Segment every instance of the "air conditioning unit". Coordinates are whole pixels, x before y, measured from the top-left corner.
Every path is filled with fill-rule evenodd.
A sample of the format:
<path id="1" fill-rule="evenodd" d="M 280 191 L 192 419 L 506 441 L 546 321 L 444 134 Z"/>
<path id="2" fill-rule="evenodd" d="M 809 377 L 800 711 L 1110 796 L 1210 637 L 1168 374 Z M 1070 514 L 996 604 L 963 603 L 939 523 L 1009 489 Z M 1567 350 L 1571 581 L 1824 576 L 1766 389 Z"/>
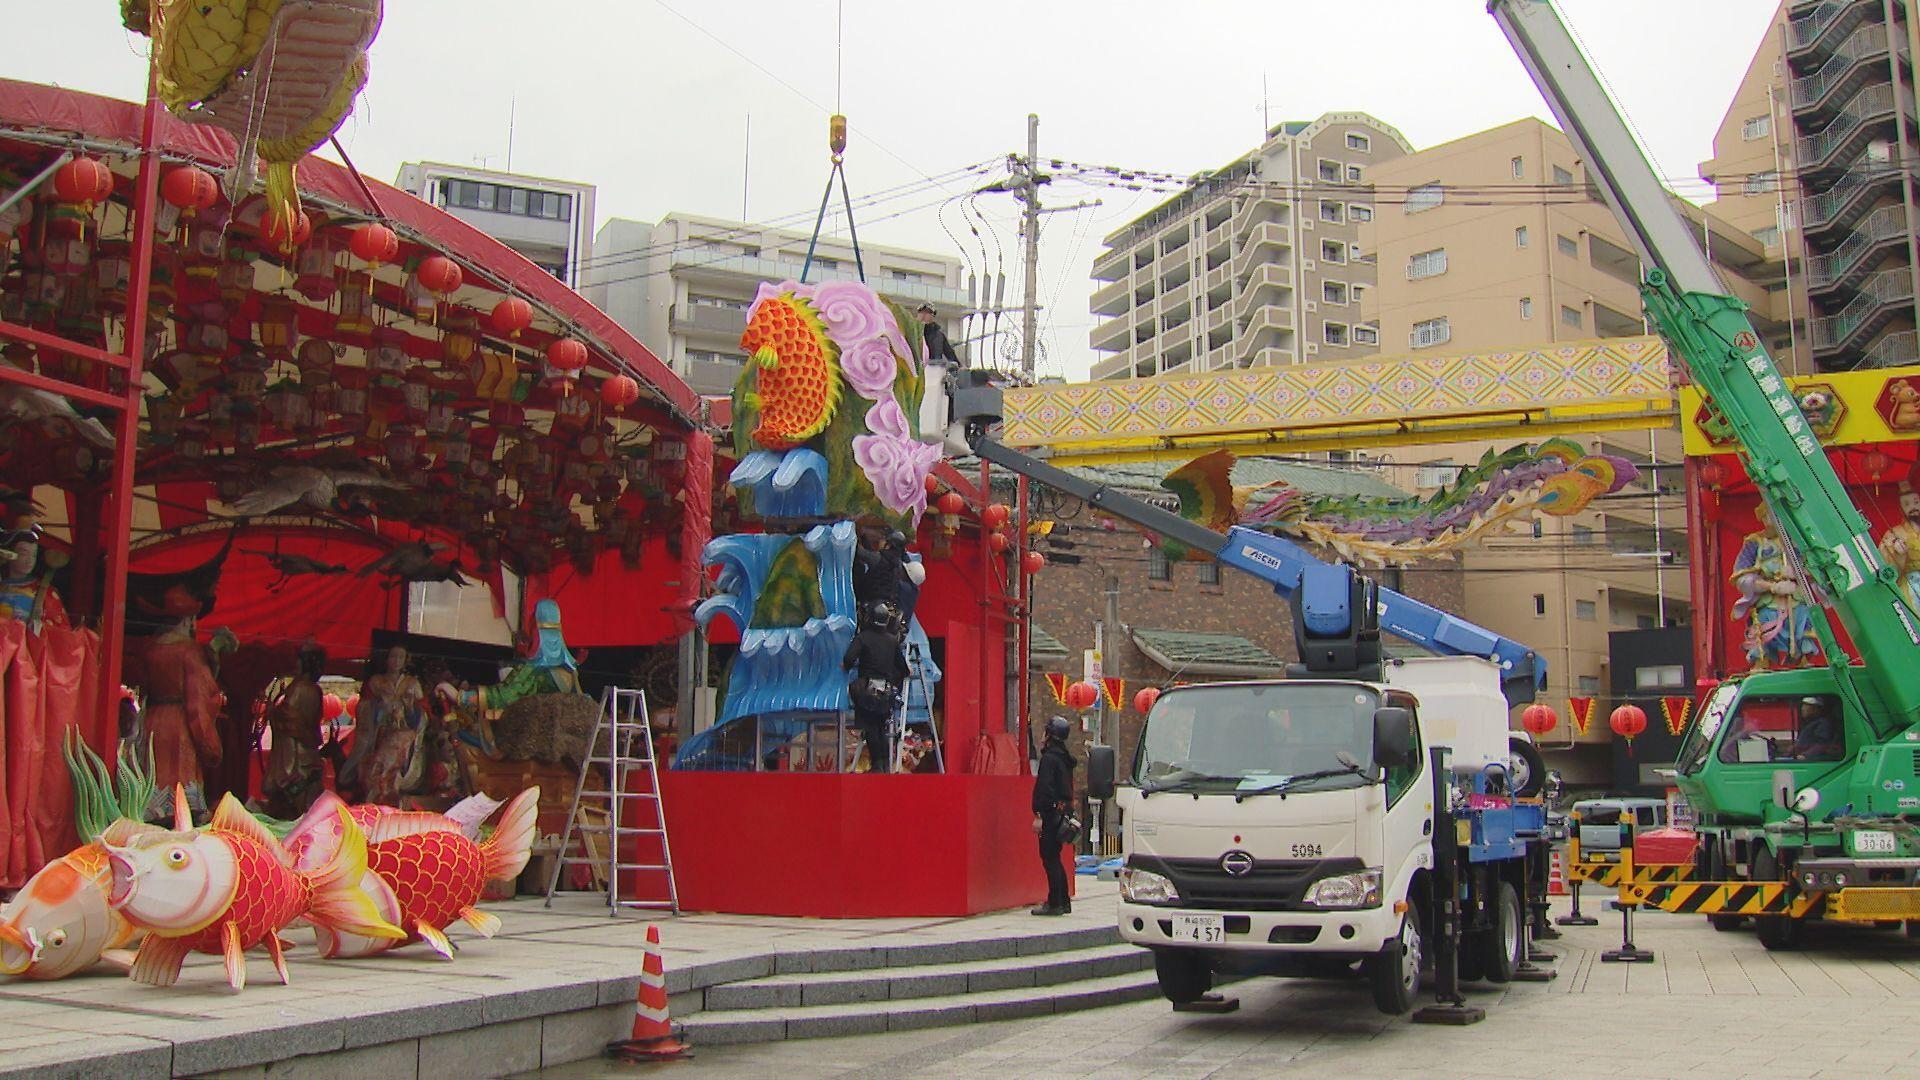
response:
<path id="1" fill-rule="evenodd" d="M 1302 272 L 1310 272 L 1314 270 L 1316 266 L 1316 260 L 1308 259 L 1302 261 Z"/>
<path id="2" fill-rule="evenodd" d="M 1317 302 L 1313 301 L 1307 301 L 1305 304 L 1305 310 L 1309 312 L 1313 312 L 1317 310 Z"/>

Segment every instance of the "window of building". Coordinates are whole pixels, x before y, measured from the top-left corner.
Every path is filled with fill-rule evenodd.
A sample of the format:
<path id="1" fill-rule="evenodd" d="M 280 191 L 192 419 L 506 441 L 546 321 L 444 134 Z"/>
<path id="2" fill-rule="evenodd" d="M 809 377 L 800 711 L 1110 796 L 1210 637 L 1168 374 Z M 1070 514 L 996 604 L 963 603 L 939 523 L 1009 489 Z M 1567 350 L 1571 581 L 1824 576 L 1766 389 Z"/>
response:
<path id="1" fill-rule="evenodd" d="M 1654 615 L 1642 614 L 1637 614 L 1634 618 L 1635 628 L 1638 630 L 1650 630 L 1656 628 L 1656 618 Z"/>
<path id="2" fill-rule="evenodd" d="M 1357 183 L 1361 182 L 1363 174 L 1362 166 L 1355 164 L 1348 164 L 1345 168 L 1345 174 L 1347 182 L 1352 183 Z"/>
<path id="3" fill-rule="evenodd" d="M 1771 133 L 1771 115 L 1765 114 L 1748 118 L 1742 124 L 1742 139 L 1748 141 L 1752 141 L 1768 137 Z"/>
<path id="4" fill-rule="evenodd" d="M 1571 257 L 1578 257 L 1579 251 L 1579 246 L 1577 241 L 1565 235 L 1556 235 L 1556 247 L 1561 254 Z"/>
<path id="5" fill-rule="evenodd" d="M 1333 264 L 1345 264 L 1347 260 L 1347 248 L 1344 242 L 1333 240 L 1321 240 L 1320 257 L 1322 261 Z"/>
<path id="6" fill-rule="evenodd" d="M 1764 228 L 1752 231 L 1751 235 L 1757 241 L 1764 245 L 1770 246 L 1779 243 L 1781 231 L 1778 226 L 1769 226 Z"/>
<path id="7" fill-rule="evenodd" d="M 1410 347 L 1417 348 L 1428 347 L 1444 343 L 1450 340 L 1450 326 L 1448 317 L 1441 317 L 1420 321 L 1414 324 L 1410 333 Z"/>
<path id="8" fill-rule="evenodd" d="M 1345 305 L 1349 302 L 1349 289 L 1345 283 L 1334 281 L 1323 281 L 1322 300 L 1328 304 Z"/>
<path id="9" fill-rule="evenodd" d="M 812 261 L 815 267 L 825 270 L 837 270 L 840 266 L 839 260 L 832 258 L 819 256 L 815 256 Z"/>
<path id="10" fill-rule="evenodd" d="M 1684 665 L 1675 664 L 1641 667 L 1635 669 L 1635 687 L 1639 690 L 1651 690 L 1684 686 Z"/>
<path id="11" fill-rule="evenodd" d="M 685 356 L 689 362 L 699 361 L 718 364 L 735 365 L 743 365 L 748 358 L 742 354 L 708 350 L 688 349 Z"/>
<path id="12" fill-rule="evenodd" d="M 1536 616 L 1545 616 L 1547 609 L 1545 594 L 1537 593 L 1533 595 L 1533 603 Z"/>
<path id="13" fill-rule="evenodd" d="M 1409 280 L 1418 280 L 1444 273 L 1447 269 L 1447 257 L 1445 249 L 1441 248 L 1410 255 L 1406 275 Z"/>
<path id="14" fill-rule="evenodd" d="M 1421 465 L 1416 475 L 1416 487 L 1423 489 L 1443 487 L 1453 482 L 1459 472 L 1452 458 L 1442 458 Z"/>
<path id="15" fill-rule="evenodd" d="M 1345 218 L 1343 205 L 1338 202 L 1323 200 L 1318 203 L 1320 221 L 1339 224 L 1344 222 Z"/>
<path id="16" fill-rule="evenodd" d="M 1351 221 L 1358 223 L 1369 222 L 1373 220 L 1373 209 L 1369 206 L 1351 203 L 1348 207 L 1348 214 Z"/>
<path id="17" fill-rule="evenodd" d="M 1347 149 L 1363 153 L 1370 153 L 1370 139 L 1367 135 L 1348 132 L 1345 137 L 1345 142 Z"/>
<path id="18" fill-rule="evenodd" d="M 1592 545 L 1595 541 L 1596 533 L 1594 529 L 1590 527 L 1576 524 L 1571 527 L 1570 531 L 1571 543 L 1575 545 Z"/>
<path id="19" fill-rule="evenodd" d="M 1532 318 L 1533 312 L 1533 307 L 1531 297 L 1523 297 L 1519 299 L 1519 316 L 1524 320 L 1528 320 Z"/>
<path id="20" fill-rule="evenodd" d="M 1596 676 L 1583 675 L 1578 677 L 1577 684 L 1578 691 L 1581 696 L 1590 696 L 1597 695 L 1600 691 L 1600 679 Z"/>
<path id="21" fill-rule="evenodd" d="M 1163 582 L 1170 581 L 1170 563 L 1164 549 L 1157 545 L 1149 549 L 1148 574 L 1150 580 Z"/>
<path id="22" fill-rule="evenodd" d="M 1221 572 L 1219 562 L 1208 560 L 1198 564 L 1197 577 L 1200 584 L 1210 586 L 1219 586 L 1221 582 Z"/>
<path id="23" fill-rule="evenodd" d="M 1582 310 L 1562 304 L 1560 315 L 1563 324 L 1575 329 L 1584 328 L 1584 320 Z"/>
<path id="24" fill-rule="evenodd" d="M 1340 162 L 1324 159 L 1318 159 L 1318 176 L 1320 181 L 1337 184 L 1342 182 L 1343 174 Z"/>
<path id="25" fill-rule="evenodd" d="M 1568 170 L 1558 165 L 1553 165 L 1552 170 L 1553 183 L 1557 185 L 1571 185 L 1574 180 L 1573 174 Z"/>
<path id="26" fill-rule="evenodd" d="M 1597 619 L 1597 605 L 1595 601 L 1587 600 L 1575 600 L 1575 618 L 1582 621 L 1593 621 Z"/>
<path id="27" fill-rule="evenodd" d="M 1542 538 L 1544 534 L 1543 523 L 1536 517 L 1531 520 L 1531 538 L 1538 539 Z"/>
<path id="28" fill-rule="evenodd" d="M 1515 228 L 1514 233 L 1515 245 L 1517 249 L 1523 249 L 1529 247 L 1529 231 L 1528 227 L 1523 225 Z"/>
<path id="29" fill-rule="evenodd" d="M 1524 160 L 1522 156 L 1516 156 L 1510 159 L 1510 169 L 1512 178 L 1517 179 L 1523 179 L 1525 175 Z"/>
<path id="30" fill-rule="evenodd" d="M 1410 189 L 1403 204 L 1403 213 L 1410 214 L 1422 212 L 1444 205 L 1444 187 L 1436 182 L 1415 187 Z"/>
<path id="31" fill-rule="evenodd" d="M 1376 326 L 1356 325 L 1352 330 L 1354 345 L 1379 345 L 1379 332 Z"/>
<path id="32" fill-rule="evenodd" d="M 1323 338 L 1326 344 L 1331 346 L 1344 347 L 1349 344 L 1349 328 L 1347 324 L 1331 322 L 1323 322 Z"/>
<path id="33" fill-rule="evenodd" d="M 1751 174 L 1744 179 L 1741 186 L 1742 195 L 1759 195 L 1769 193 L 1778 188 L 1778 173 L 1770 170 Z"/>

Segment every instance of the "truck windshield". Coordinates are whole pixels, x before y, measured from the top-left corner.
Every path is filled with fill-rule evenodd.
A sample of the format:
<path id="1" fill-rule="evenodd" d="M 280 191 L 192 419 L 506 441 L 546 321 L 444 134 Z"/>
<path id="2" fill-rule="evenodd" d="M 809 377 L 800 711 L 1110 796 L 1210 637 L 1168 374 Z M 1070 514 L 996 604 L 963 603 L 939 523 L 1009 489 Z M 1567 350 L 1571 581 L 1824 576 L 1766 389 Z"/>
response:
<path id="1" fill-rule="evenodd" d="M 1714 689 L 1703 704 L 1696 720 L 1686 735 L 1676 755 L 1676 771 L 1683 775 L 1692 775 L 1705 764 L 1716 736 L 1737 696 L 1739 687 L 1737 683 L 1723 683 Z"/>
<path id="2" fill-rule="evenodd" d="M 1298 683 L 1183 688 L 1161 696 L 1149 715 L 1135 761 L 1134 781 L 1146 790 L 1183 790 L 1234 791 L 1250 780 L 1261 788 L 1282 778 L 1325 772 L 1335 774 L 1292 784 L 1290 792 L 1355 787 L 1368 781 L 1345 766 L 1341 754 L 1363 764 L 1371 760 L 1372 716 L 1380 701 L 1376 692 L 1362 685 Z"/>

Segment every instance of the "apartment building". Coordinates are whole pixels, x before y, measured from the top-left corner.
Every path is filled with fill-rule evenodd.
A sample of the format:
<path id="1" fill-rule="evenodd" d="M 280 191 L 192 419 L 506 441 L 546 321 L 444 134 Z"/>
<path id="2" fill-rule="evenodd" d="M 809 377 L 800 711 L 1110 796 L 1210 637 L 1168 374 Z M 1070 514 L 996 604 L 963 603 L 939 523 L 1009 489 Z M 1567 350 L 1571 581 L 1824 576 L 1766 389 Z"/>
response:
<path id="1" fill-rule="evenodd" d="M 800 279 L 809 243 L 808 233 L 768 228 L 736 221 L 674 213 L 653 224 L 614 217 L 596 235 L 585 295 L 668 363 L 701 394 L 730 394 L 746 358 L 739 345 L 747 310 L 761 283 Z M 959 259 L 942 254 L 863 243 L 859 248 L 867 282 L 884 295 L 911 310 L 930 303 L 960 354 L 968 354 L 959 329 L 969 303 Z M 860 264 L 849 241 L 824 237 L 819 240 L 807 281 L 859 280 Z"/>
<path id="2" fill-rule="evenodd" d="M 1913 0 L 1819 0 L 1783 3 L 1769 23 L 1716 135 L 1713 157 L 1700 165 L 1700 176 L 1715 185 L 1714 211 L 1760 238 L 1789 269 L 1785 300 L 1798 327 L 1788 344 L 1788 365 L 1802 371 L 1910 364 L 1920 360 L 1920 251 L 1916 251 L 1916 182 L 1908 163 L 1919 147 L 1911 57 L 1920 45 Z"/>
<path id="3" fill-rule="evenodd" d="M 1342 112 L 1276 126 L 1258 147 L 1106 237 L 1093 266 L 1092 313 L 1099 317 L 1088 339 L 1099 356 L 1090 368 L 1093 379 L 1120 379 L 1189 372 L 1356 358 L 1378 351 L 1380 331 L 1361 317 L 1362 299 L 1375 283 L 1375 257 L 1360 240 L 1360 231 L 1375 214 L 1372 179 L 1378 168 L 1412 151 L 1398 130 L 1364 113 Z"/>
<path id="4" fill-rule="evenodd" d="M 588 184 L 436 162 L 404 163 L 395 185 L 476 227 L 529 259 L 572 288 L 580 289 L 593 234 L 595 186 Z"/>

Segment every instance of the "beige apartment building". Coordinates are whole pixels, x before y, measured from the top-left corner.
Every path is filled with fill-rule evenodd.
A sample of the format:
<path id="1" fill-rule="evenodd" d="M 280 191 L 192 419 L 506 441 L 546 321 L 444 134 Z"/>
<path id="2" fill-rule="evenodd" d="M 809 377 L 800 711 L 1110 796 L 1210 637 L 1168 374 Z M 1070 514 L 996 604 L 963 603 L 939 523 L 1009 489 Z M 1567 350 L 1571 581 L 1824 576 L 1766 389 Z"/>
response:
<path id="1" fill-rule="evenodd" d="M 1371 181 L 1375 171 L 1412 150 L 1398 130 L 1364 113 L 1342 112 L 1276 126 L 1262 145 L 1109 235 L 1093 266 L 1092 313 L 1099 317 L 1088 339 L 1099 356 L 1090 368 L 1093 379 L 1117 379 L 1294 363 L 1321 363 L 1369 355 L 1379 350 L 1380 332 L 1360 315 L 1363 299 L 1375 284 L 1376 261 L 1358 235 L 1375 213 Z"/>
<path id="2" fill-rule="evenodd" d="M 1714 139 L 1714 156 L 1699 165 L 1700 176 L 1716 187 L 1712 211 L 1761 240 L 1788 272 L 1779 307 L 1795 328 L 1779 355 L 1798 373 L 1920 362 L 1920 251 L 1916 251 L 1916 179 L 1906 163 L 1920 150 L 1911 60 L 1920 43 L 1913 0 L 1821 0 L 1783 3 L 1769 22 Z"/>

